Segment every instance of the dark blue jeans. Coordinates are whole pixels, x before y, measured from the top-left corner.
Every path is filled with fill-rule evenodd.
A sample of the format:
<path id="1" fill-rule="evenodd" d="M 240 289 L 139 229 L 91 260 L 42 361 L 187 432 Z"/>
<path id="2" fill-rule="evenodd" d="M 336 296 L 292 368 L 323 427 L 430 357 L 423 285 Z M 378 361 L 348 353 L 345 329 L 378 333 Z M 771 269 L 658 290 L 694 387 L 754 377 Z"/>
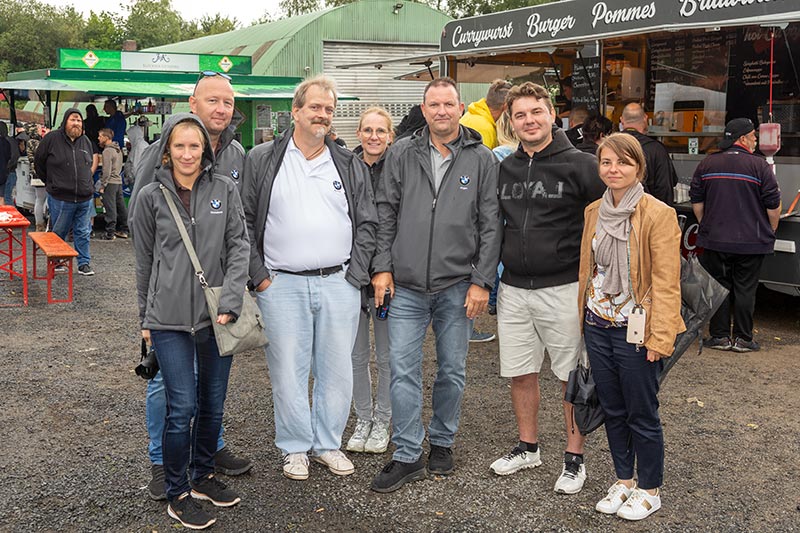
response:
<path id="1" fill-rule="evenodd" d="M 618 479 L 633 479 L 635 462 L 639 489 L 653 489 L 661 486 L 663 481 L 664 447 L 663 434 L 658 411 L 658 376 L 662 366 L 661 362 L 648 362 L 644 346 L 637 351 L 636 346 L 626 342 L 626 328 L 605 328 L 584 324 L 584 338 L 600 403 L 606 415 L 605 426 L 608 441 Z"/>
<path id="2" fill-rule="evenodd" d="M 167 402 L 166 421 L 162 438 L 166 493 L 171 502 L 190 489 L 187 467 L 191 467 L 191 478 L 196 481 L 214 471 L 214 455 L 217 450 L 217 441 L 221 425 L 232 357 L 220 357 L 212 328 L 208 327 L 196 332 L 194 336 L 185 332 L 158 330 L 150 331 L 164 383 Z M 195 358 L 198 373 L 195 378 Z"/>

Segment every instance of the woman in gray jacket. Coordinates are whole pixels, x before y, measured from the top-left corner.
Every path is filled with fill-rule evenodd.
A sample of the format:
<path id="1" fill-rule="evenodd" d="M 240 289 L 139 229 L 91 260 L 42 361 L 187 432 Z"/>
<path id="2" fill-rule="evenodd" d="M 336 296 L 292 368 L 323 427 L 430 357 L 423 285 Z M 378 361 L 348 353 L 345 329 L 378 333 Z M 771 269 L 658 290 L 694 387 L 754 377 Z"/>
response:
<path id="1" fill-rule="evenodd" d="M 153 181 L 141 190 L 132 222 L 137 264 L 137 287 L 142 336 L 154 345 L 166 389 L 167 413 L 163 441 L 163 456 L 168 514 L 190 529 L 202 529 L 216 522 L 195 500 L 207 500 L 217 506 L 230 507 L 240 502 L 239 496 L 214 477 L 214 462 L 232 358 L 219 356 L 211 320 L 223 324 L 236 319 L 241 309 L 247 277 L 249 246 L 239 194 L 232 179 L 210 173 L 213 157 L 207 132 L 196 117 L 188 114 L 162 133 L 168 138 Z M 165 197 L 165 193 L 173 199 L 195 249 L 209 286 L 222 286 L 218 317 L 209 317 L 203 292 Z"/>

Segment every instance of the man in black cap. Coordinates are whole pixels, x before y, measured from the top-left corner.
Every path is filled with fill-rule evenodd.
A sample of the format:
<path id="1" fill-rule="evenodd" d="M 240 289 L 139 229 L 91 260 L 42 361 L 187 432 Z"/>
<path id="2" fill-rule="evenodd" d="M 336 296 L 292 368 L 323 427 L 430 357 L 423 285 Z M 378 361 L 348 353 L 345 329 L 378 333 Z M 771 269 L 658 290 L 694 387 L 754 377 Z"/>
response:
<path id="1" fill-rule="evenodd" d="M 753 314 L 760 269 L 764 256 L 773 252 L 781 205 L 781 193 L 773 171 L 764 159 L 753 154 L 758 143 L 753 122 L 745 117 L 728 121 L 720 146 L 723 151 L 707 156 L 698 166 L 693 176 L 690 193 L 694 214 L 700 223 L 697 244 L 706 249 L 700 257 L 701 265 L 731 293 L 712 318 L 709 327 L 710 337 L 703 342 L 709 348 L 739 352 L 757 351 L 761 347 L 753 338 Z M 733 335 L 731 335 L 731 312 L 733 316 Z"/>

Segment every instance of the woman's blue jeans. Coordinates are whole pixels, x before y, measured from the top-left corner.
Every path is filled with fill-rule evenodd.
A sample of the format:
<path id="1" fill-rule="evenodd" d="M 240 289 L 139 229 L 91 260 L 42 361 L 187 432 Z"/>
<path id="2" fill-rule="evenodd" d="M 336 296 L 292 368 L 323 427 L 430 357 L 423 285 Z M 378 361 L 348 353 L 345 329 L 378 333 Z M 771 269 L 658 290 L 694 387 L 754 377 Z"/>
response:
<path id="1" fill-rule="evenodd" d="M 167 498 L 172 501 L 190 489 L 187 467 L 191 469 L 191 479 L 196 480 L 214 472 L 214 456 L 217 450 L 217 440 L 221 425 L 232 357 L 220 357 L 212 328 L 208 327 L 193 334 L 178 331 L 152 330 L 151 334 L 164 384 L 167 401 L 166 420 L 162 439 L 165 480 Z M 195 378 L 195 361 L 198 369 Z"/>

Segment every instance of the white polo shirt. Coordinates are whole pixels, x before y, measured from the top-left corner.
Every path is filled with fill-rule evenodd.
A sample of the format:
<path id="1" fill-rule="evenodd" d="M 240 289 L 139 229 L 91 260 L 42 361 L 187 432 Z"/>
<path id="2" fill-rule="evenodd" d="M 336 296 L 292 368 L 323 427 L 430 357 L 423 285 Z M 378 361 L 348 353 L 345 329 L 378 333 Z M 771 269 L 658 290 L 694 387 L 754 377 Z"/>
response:
<path id="1" fill-rule="evenodd" d="M 295 272 L 329 267 L 342 264 L 349 260 L 352 244 L 352 224 L 348 214 L 348 205 L 343 181 L 339 175 L 326 145 L 321 155 L 309 162 L 290 138 L 283 161 L 274 181 L 264 233 L 264 261 L 267 268 L 273 270 L 285 270 Z"/>

